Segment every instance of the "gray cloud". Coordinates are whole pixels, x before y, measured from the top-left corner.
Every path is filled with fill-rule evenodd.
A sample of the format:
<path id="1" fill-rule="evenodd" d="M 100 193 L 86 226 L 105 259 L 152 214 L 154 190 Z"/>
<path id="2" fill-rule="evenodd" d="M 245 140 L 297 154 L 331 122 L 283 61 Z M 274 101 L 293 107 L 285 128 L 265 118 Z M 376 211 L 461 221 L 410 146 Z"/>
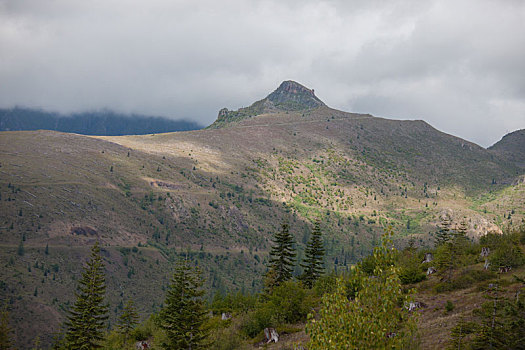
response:
<path id="1" fill-rule="evenodd" d="M 342 110 L 372 113 L 379 116 L 404 119 L 423 119 L 439 129 L 487 146 L 498 140 L 506 132 L 525 127 L 525 15 L 525 1 L 464 0 L 460 1 L 256 1 L 90 0 L 0 0 L 0 107 L 22 105 L 66 112 L 105 108 L 121 111 L 194 119 L 206 124 L 211 123 L 220 107 L 236 108 L 247 105 L 271 92 L 282 80 L 293 79 L 315 89 L 318 96 L 331 106 Z"/>

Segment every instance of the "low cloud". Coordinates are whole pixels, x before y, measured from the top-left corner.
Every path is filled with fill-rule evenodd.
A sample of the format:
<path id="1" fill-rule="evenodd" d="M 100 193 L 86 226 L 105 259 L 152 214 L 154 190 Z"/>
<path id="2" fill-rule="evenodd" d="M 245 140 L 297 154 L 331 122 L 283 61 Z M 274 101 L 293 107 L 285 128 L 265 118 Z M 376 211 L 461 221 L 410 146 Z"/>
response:
<path id="1" fill-rule="evenodd" d="M 439 129 L 487 146 L 495 142 L 507 132 L 525 127 L 525 81 L 522 77 L 525 67 L 525 2 L 512 0 L 421 1 L 196 1 L 151 0 L 147 1 L 112 0 L 0 0 L 0 107 L 19 105 L 68 112 L 107 108 L 118 111 L 193 119 L 204 124 L 212 123 L 220 107 L 239 108 L 265 96 L 283 80 L 292 79 L 316 90 L 316 94 L 330 106 L 347 111 L 365 112 L 384 117 L 404 119 L 423 119 Z"/>

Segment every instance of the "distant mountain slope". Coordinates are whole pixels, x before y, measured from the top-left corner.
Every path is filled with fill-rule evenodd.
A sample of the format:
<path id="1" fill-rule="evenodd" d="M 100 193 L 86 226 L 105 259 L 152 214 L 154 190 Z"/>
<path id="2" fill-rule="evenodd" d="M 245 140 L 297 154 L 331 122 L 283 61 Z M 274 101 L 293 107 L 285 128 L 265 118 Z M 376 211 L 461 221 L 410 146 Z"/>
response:
<path id="1" fill-rule="evenodd" d="M 109 136 L 126 135 L 133 135 L 195 130 L 202 128 L 202 126 L 194 122 L 185 120 L 173 120 L 161 117 L 156 117 L 140 115 L 129 115 L 121 114 L 109 111 L 95 112 L 87 112 L 68 115 L 62 115 L 57 113 L 16 107 L 11 109 L 0 109 L 0 131 L 45 130 L 50 130 L 88 135 L 105 135 Z"/>
<path id="2" fill-rule="evenodd" d="M 107 270 L 112 325 L 120 311 L 117 306 L 122 297 L 133 296 L 142 315 L 157 309 L 162 302 L 172 263 L 178 256 L 187 255 L 203 269 L 208 291 L 247 291 L 260 289 L 272 235 L 284 219 L 289 221 L 301 261 L 304 245 L 309 238 L 312 221 L 320 218 L 325 241 L 327 270 L 344 270 L 370 252 L 386 226 L 394 227 L 396 243 L 402 245 L 412 237 L 420 247 L 430 243 L 440 216 L 444 211 L 452 213 L 454 224 L 466 217 L 469 234 L 474 236 L 488 232 L 501 232 L 501 228 L 525 220 L 525 183 L 513 181 L 525 171 L 494 152 L 437 130 L 423 121 L 392 120 L 331 109 L 315 97 L 313 91 L 293 82 L 284 82 L 274 93 L 252 105 L 251 114 L 227 115 L 215 127 L 202 130 L 151 135 L 105 136 L 86 136 L 49 131 L 13 131 L 0 134 L 0 266 L 7 266 L 0 273 L 0 300 L 13 300 L 17 343 L 29 348 L 36 335 L 56 330 L 74 296 L 74 284 L 90 245 L 96 240 L 102 241 Z M 17 252 L 22 244 L 25 250 L 22 255 Z"/>
<path id="3" fill-rule="evenodd" d="M 489 150 L 500 155 L 504 157 L 518 166 L 525 169 L 525 129 L 521 129 L 510 133 L 506 135 L 499 141 L 490 147 L 489 146 Z"/>

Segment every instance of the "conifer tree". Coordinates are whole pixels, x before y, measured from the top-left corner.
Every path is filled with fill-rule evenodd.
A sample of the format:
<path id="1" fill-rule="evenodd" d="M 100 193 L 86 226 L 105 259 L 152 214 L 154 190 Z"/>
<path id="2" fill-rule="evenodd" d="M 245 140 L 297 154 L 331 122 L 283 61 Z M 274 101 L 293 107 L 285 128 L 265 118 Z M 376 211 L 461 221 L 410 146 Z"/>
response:
<path id="1" fill-rule="evenodd" d="M 25 253 L 24 245 L 23 244 L 23 240 L 21 240 L 19 244 L 17 249 L 17 253 L 19 256 L 23 256 Z"/>
<path id="2" fill-rule="evenodd" d="M 203 327 L 206 320 L 206 313 L 203 298 L 204 292 L 201 288 L 203 284 L 199 269 L 193 270 L 186 260 L 180 260 L 177 264 L 171 282 L 164 305 L 159 314 L 158 325 L 166 331 L 168 342 L 161 345 L 166 349 L 205 349 L 210 344 L 206 344 L 207 330 Z"/>
<path id="3" fill-rule="evenodd" d="M 435 237 L 435 243 L 436 247 L 438 247 L 444 244 L 450 240 L 451 238 L 451 227 L 452 223 L 451 218 L 447 215 L 445 215 L 441 220 L 440 226 L 438 232 L 436 232 Z"/>
<path id="4" fill-rule="evenodd" d="M 289 226 L 286 222 L 282 224 L 282 230 L 276 234 L 273 241 L 273 245 L 270 252 L 269 269 L 267 276 L 271 276 L 271 278 L 267 278 L 267 287 L 272 288 L 279 285 L 283 282 L 292 278 L 292 272 L 296 254 L 293 245 L 294 243 L 293 238 L 289 231 Z"/>
<path id="5" fill-rule="evenodd" d="M 65 324 L 67 328 L 65 339 L 66 349 L 92 349 L 101 348 L 100 342 L 103 338 L 105 324 L 108 317 L 108 305 L 104 303 L 105 291 L 105 281 L 104 264 L 100 254 L 100 248 L 98 242 L 91 248 L 91 256 L 85 267 L 84 271 L 78 285 L 76 295 L 77 299 L 69 314 L 68 319 Z"/>
<path id="6" fill-rule="evenodd" d="M 304 272 L 300 278 L 307 287 L 311 288 L 316 281 L 324 271 L 323 263 L 323 259 L 325 251 L 323 246 L 322 235 L 320 227 L 320 222 L 316 221 L 309 241 L 305 250 L 305 257 L 304 261 L 300 266 L 304 268 Z"/>
<path id="7" fill-rule="evenodd" d="M 124 308 L 122 313 L 119 318 L 117 326 L 117 331 L 125 336 L 126 343 L 129 335 L 138 323 L 139 316 L 136 310 L 132 299 L 129 299 Z"/>

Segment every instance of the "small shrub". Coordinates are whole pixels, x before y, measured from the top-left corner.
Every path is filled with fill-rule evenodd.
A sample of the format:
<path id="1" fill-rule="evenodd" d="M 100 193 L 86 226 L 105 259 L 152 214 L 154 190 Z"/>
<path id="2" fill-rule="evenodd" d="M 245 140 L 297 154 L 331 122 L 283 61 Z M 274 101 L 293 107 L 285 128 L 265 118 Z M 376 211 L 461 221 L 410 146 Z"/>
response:
<path id="1" fill-rule="evenodd" d="M 445 309 L 448 313 L 449 312 L 453 311 L 455 307 L 453 303 L 449 300 L 447 300 L 445 305 Z"/>

